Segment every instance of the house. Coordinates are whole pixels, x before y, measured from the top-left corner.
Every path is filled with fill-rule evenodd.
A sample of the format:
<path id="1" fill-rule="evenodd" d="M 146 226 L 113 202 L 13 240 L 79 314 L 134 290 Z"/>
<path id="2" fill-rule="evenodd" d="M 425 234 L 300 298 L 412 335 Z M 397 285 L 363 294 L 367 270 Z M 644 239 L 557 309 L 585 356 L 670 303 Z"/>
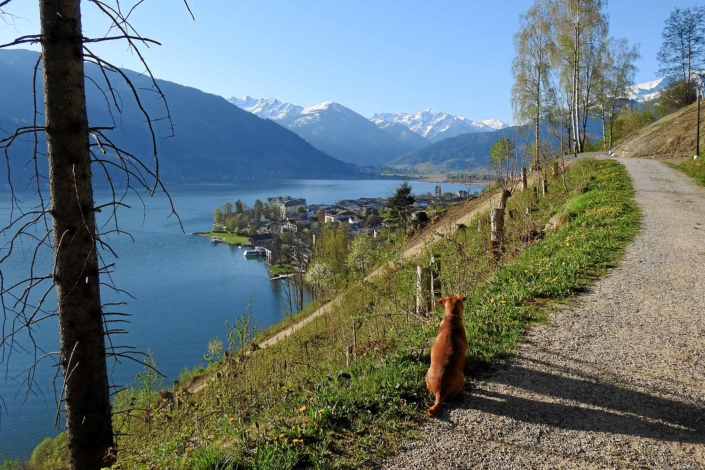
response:
<path id="1" fill-rule="evenodd" d="M 355 212 L 348 210 L 340 210 L 336 212 L 331 214 L 326 213 L 325 218 L 325 223 L 342 222 L 340 221 L 348 222 L 350 218 L 356 216 Z"/>
<path id="2" fill-rule="evenodd" d="M 302 207 L 304 211 L 307 211 L 305 199 L 290 199 L 285 201 L 281 205 L 281 217 L 284 219 L 288 218 L 296 214 L 299 207 Z"/>
<path id="3" fill-rule="evenodd" d="M 466 198 L 469 196 L 469 192 L 464 190 L 457 190 L 455 194 L 457 197 Z"/>
<path id="4" fill-rule="evenodd" d="M 252 235 L 248 238 L 248 243 L 255 246 L 263 246 L 269 244 L 273 239 L 272 233 L 266 233 L 262 234 L 258 234 Z"/>
<path id="5" fill-rule="evenodd" d="M 298 230 L 297 223 L 296 225 L 296 220 L 290 218 L 289 217 L 284 224 L 283 229 L 284 231 L 296 233 Z"/>
<path id="6" fill-rule="evenodd" d="M 269 233 L 276 235 L 280 234 L 284 231 L 285 223 L 286 222 L 284 222 L 278 221 L 269 223 L 268 228 Z"/>

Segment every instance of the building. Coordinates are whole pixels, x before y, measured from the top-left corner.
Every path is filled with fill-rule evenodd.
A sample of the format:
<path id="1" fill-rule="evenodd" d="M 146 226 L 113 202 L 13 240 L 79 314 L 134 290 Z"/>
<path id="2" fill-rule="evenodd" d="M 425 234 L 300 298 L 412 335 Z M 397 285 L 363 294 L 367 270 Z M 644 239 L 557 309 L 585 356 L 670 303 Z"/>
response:
<path id="1" fill-rule="evenodd" d="M 270 243 L 273 239 L 272 233 L 266 233 L 262 234 L 258 234 L 252 235 L 248 238 L 248 243 L 255 246 L 264 246 Z"/>
<path id="2" fill-rule="evenodd" d="M 284 219 L 289 218 L 297 214 L 297 210 L 302 207 L 304 211 L 307 211 L 306 203 L 306 199 L 290 199 L 285 201 L 280 205 L 281 209 L 281 217 Z"/>
<path id="3" fill-rule="evenodd" d="M 341 210 L 334 213 L 325 215 L 325 223 L 341 222 L 348 222 L 352 218 L 354 218 L 358 215 L 354 212 L 349 210 Z"/>

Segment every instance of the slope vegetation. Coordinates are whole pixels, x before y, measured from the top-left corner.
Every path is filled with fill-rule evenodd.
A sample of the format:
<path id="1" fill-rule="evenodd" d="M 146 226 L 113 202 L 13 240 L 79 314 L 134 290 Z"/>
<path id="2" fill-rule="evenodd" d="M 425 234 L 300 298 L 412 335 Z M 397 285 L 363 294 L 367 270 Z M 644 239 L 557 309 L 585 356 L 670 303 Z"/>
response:
<path id="1" fill-rule="evenodd" d="M 631 187 L 623 167 L 614 162 L 597 162 L 585 159 L 568 174 L 568 193 L 561 191 L 561 182 L 552 179 L 548 198 L 535 199 L 530 190 L 510 198 L 510 209 L 525 215 L 508 220 L 506 257 L 497 264 L 485 254 L 489 236 L 486 222 L 477 231 L 473 220 L 486 220 L 487 196 L 455 211 L 440 228 L 438 224 L 406 250 L 401 243 L 384 247 L 387 261 L 372 277 L 351 279 L 327 311 L 281 341 L 248 354 L 234 350 L 220 363 L 220 373 L 195 395 L 179 389 L 161 394 L 143 385 L 122 392 L 115 398 L 116 426 L 121 432 L 119 459 L 123 468 L 140 468 L 148 465 L 175 469 L 204 468 L 202 461 L 222 463 L 224 468 L 324 468 L 377 468 L 416 426 L 430 400 L 422 380 L 428 364 L 428 346 L 437 331 L 438 317 L 434 312 L 417 316 L 414 311 L 416 265 L 428 265 L 430 249 L 442 260 L 441 282 L 443 294 L 467 294 L 465 323 L 470 341 L 469 364 L 477 366 L 497 360 L 513 350 L 526 325 L 546 315 L 541 308 L 549 298 L 561 299 L 584 287 L 614 261 L 638 228 L 638 214 L 631 200 Z M 564 225 L 541 242 L 522 242 L 520 235 L 533 227 L 540 228 L 557 212 L 563 215 Z M 455 223 L 461 221 L 474 229 L 456 230 Z"/>
<path id="2" fill-rule="evenodd" d="M 614 153 L 619 157 L 658 158 L 666 157 L 679 158 L 687 157 L 692 158 L 695 153 L 697 122 L 697 102 L 671 114 L 661 119 L 618 142 L 614 149 Z M 705 122 L 701 126 L 701 142 L 703 150 L 705 150 Z M 705 121 L 705 109 L 701 109 L 701 118 Z"/>

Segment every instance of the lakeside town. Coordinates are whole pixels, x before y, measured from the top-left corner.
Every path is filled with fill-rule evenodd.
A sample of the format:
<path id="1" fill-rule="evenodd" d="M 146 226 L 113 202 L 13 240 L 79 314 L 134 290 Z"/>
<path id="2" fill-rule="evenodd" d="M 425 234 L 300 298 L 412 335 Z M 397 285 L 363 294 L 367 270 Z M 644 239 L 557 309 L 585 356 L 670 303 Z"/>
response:
<path id="1" fill-rule="evenodd" d="M 283 274 L 295 271 L 304 272 L 311 260 L 316 239 L 322 232 L 325 224 L 343 227 L 350 239 L 360 236 L 368 236 L 380 242 L 386 239 L 389 233 L 400 228 L 413 232 L 425 226 L 453 206 L 479 195 L 465 190 L 444 193 L 441 186 L 437 185 L 433 194 L 429 192 L 421 195 L 408 195 L 408 206 L 401 212 L 393 210 L 393 197 L 365 198 L 339 200 L 333 204 L 308 204 L 306 199 L 288 196 L 267 197 L 265 201 L 257 200 L 251 208 L 241 201 L 227 202 L 215 209 L 212 230 L 208 232 L 200 232 L 196 234 L 209 237 L 213 243 L 226 243 L 238 245 L 246 249 L 243 253 L 246 257 L 264 257 L 270 266 L 271 274 Z"/>

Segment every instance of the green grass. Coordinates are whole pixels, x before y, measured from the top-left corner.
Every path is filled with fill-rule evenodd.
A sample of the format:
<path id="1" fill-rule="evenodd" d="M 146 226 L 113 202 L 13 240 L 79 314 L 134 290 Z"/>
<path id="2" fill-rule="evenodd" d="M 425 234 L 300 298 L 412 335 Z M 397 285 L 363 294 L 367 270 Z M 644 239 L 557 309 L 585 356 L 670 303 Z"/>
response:
<path id="1" fill-rule="evenodd" d="M 224 241 L 225 243 L 238 245 L 247 244 L 248 242 L 248 237 L 243 236 L 232 233 L 218 232 L 206 232 L 198 235 L 210 238 L 215 237 L 219 239 Z"/>
<path id="2" fill-rule="evenodd" d="M 276 264 L 269 267 L 269 273 L 273 276 L 274 276 L 293 273 L 294 271 L 292 266 L 287 264 Z"/>
<path id="3" fill-rule="evenodd" d="M 640 215 L 632 199 L 633 191 L 625 168 L 613 161 L 584 160 L 574 165 L 567 177 L 570 191 L 565 194 L 558 180 L 551 182 L 549 196 L 535 199 L 529 191 L 512 196 L 508 209 L 523 215 L 528 207 L 531 217 L 508 218 L 505 254 L 498 264 L 487 255 L 488 226 L 451 233 L 415 260 L 401 259 L 399 246 L 385 252 L 387 267 L 380 276 L 362 281 L 350 280 L 335 307 L 280 343 L 242 358 L 233 354 L 220 364 L 221 378 L 211 382 L 197 395 L 178 393 L 178 403 L 153 403 L 149 411 L 130 409 L 130 400 L 116 398 L 115 429 L 124 434 L 119 438 L 119 468 L 214 468 L 198 462 L 223 462 L 223 469 L 237 461 L 248 468 L 275 469 L 300 468 L 367 468 L 376 466 L 406 439 L 414 437 L 432 399 L 424 384 L 430 344 L 437 332 L 440 310 L 418 318 L 413 313 L 416 265 L 427 263 L 431 252 L 440 257 L 443 294 L 466 294 L 465 323 L 470 344 L 467 370 L 469 374 L 512 353 L 521 334 L 531 323 L 545 319 L 552 305 L 566 301 L 619 261 L 625 247 L 638 230 Z M 542 228 L 553 215 L 560 215 L 561 227 L 540 242 L 521 242 L 519 235 Z"/>
<path id="4" fill-rule="evenodd" d="M 705 156 L 702 156 L 695 160 L 690 159 L 682 163 L 676 164 L 672 164 L 673 167 L 687 174 L 695 179 L 700 186 L 705 186 Z"/>

